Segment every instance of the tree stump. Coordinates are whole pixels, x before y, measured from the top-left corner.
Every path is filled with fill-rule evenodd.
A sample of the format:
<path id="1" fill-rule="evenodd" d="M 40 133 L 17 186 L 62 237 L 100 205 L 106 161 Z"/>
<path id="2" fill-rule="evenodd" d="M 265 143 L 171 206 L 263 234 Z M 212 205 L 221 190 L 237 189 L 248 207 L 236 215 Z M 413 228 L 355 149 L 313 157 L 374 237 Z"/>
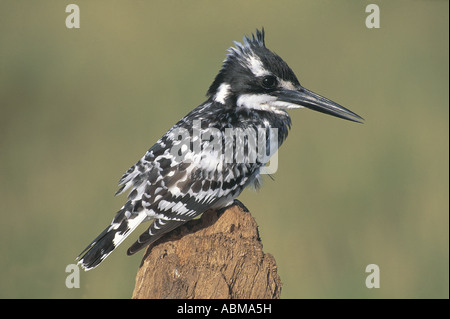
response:
<path id="1" fill-rule="evenodd" d="M 257 225 L 255 220 L 241 203 L 233 205 L 222 211 L 206 211 L 201 218 L 190 221 L 171 232 L 152 245 L 148 247 L 137 274 L 135 288 L 132 297 L 137 299 L 144 298 L 249 298 L 266 299 L 279 298 L 281 290 L 281 281 L 277 273 L 277 267 L 273 256 L 263 252 Z"/>

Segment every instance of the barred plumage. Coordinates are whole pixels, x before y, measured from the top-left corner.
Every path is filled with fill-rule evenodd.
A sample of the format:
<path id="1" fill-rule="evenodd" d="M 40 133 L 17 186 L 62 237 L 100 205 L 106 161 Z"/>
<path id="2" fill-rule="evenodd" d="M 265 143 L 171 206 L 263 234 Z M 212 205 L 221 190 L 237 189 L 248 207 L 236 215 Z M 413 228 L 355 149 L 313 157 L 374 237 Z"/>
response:
<path id="1" fill-rule="evenodd" d="M 119 211 L 109 226 L 80 254 L 78 263 L 86 270 L 96 267 L 142 222 L 155 220 L 150 226 L 126 252 L 131 255 L 155 241 L 168 232 L 208 210 L 226 207 L 250 184 L 259 186 L 260 170 L 286 138 L 292 122 L 286 110 L 303 106 L 336 116 L 359 122 L 361 118 L 343 107 L 303 88 L 290 68 L 280 57 L 267 49 L 264 42 L 264 29 L 249 37 L 244 37 L 243 44 L 235 42 L 235 48 L 231 48 L 222 68 L 209 89 L 207 95 L 208 99 L 180 120 L 151 147 L 141 159 L 120 178 L 117 195 L 129 190 L 128 201 Z"/>

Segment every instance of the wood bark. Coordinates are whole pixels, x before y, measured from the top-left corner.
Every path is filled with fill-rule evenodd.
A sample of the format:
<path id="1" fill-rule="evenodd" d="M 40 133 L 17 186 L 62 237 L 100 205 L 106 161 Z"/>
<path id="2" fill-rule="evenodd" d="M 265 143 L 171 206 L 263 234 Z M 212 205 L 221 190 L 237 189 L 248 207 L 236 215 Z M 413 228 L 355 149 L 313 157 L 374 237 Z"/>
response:
<path id="1" fill-rule="evenodd" d="M 132 297 L 137 299 L 148 298 L 256 298 L 264 299 L 279 298 L 281 290 L 281 280 L 277 273 L 277 267 L 273 256 L 263 252 L 256 221 L 242 204 L 237 202 L 228 208 L 220 211 L 206 211 L 201 218 L 190 221 L 168 234 L 152 245 L 148 247 L 137 274 L 135 288 Z"/>

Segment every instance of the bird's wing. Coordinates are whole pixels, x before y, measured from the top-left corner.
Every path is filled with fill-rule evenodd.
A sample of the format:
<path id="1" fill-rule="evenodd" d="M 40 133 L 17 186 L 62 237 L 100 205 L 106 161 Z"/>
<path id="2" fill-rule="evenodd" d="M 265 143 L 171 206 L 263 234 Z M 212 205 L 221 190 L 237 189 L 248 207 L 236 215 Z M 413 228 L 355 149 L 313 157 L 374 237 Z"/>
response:
<path id="1" fill-rule="evenodd" d="M 209 139 L 197 138 L 200 144 L 198 148 L 193 147 L 196 138 L 192 136 L 192 122 L 202 109 L 196 109 L 180 121 L 149 149 L 145 155 L 123 175 L 119 182 L 119 189 L 117 195 L 129 190 L 128 201 L 118 212 L 110 225 L 82 252 L 79 263 L 86 269 L 94 268 L 101 262 L 143 221 L 156 220 L 150 226 L 128 250 L 128 254 L 133 254 L 185 222 L 201 214 L 211 208 L 220 208 L 231 204 L 241 192 L 258 174 L 259 164 L 227 163 L 223 150 L 219 146 L 223 145 L 223 130 L 211 129 L 207 124 L 200 127 L 200 134 L 205 134 Z M 179 139 L 180 135 L 185 137 Z"/>
<path id="2" fill-rule="evenodd" d="M 125 189 L 131 186 L 130 199 L 139 199 L 148 216 L 148 219 L 155 219 L 154 223 L 139 238 L 128 250 L 129 255 L 133 254 L 161 237 L 161 236 L 211 208 L 220 208 L 231 204 L 247 184 L 253 172 L 249 170 L 247 165 L 233 163 L 227 164 L 224 159 L 223 151 L 210 147 L 210 140 L 202 141 L 200 150 L 187 149 L 183 157 L 178 158 L 174 153 L 173 142 L 169 131 L 122 179 Z M 216 130 L 215 134 L 223 134 Z"/>

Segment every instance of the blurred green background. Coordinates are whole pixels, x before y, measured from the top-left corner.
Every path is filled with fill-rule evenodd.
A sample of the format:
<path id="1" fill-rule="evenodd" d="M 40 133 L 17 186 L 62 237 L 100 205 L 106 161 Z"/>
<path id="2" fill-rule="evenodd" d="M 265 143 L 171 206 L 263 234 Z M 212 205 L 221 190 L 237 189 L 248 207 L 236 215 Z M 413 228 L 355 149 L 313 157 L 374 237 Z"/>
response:
<path id="1" fill-rule="evenodd" d="M 282 298 L 449 298 L 449 1 L 376 1 L 381 10 L 381 29 L 368 29 L 365 25 L 367 1 L 74 1 L 81 9 L 81 29 L 67 29 L 65 25 L 67 1 L 49 1 L 1 0 L 0 8 L 0 298 L 130 298 L 142 254 L 126 258 L 125 251 L 138 234 L 134 234 L 99 268 L 81 275 L 80 289 L 65 288 L 66 267 L 90 241 L 104 229 L 124 202 L 125 196 L 113 197 L 118 180 L 171 125 L 204 100 L 204 96 L 233 41 L 264 26 L 267 46 L 286 60 L 304 86 L 349 108 L 365 118 L 367 123 L 360 125 L 307 110 L 292 110 L 293 127 L 279 154 L 279 170 L 258 193 L 247 190 L 240 197 L 258 222 L 265 252 L 275 255 L 283 285 Z M 366 266 L 373 263 L 381 268 L 381 286 L 378 290 L 365 288 Z"/>

